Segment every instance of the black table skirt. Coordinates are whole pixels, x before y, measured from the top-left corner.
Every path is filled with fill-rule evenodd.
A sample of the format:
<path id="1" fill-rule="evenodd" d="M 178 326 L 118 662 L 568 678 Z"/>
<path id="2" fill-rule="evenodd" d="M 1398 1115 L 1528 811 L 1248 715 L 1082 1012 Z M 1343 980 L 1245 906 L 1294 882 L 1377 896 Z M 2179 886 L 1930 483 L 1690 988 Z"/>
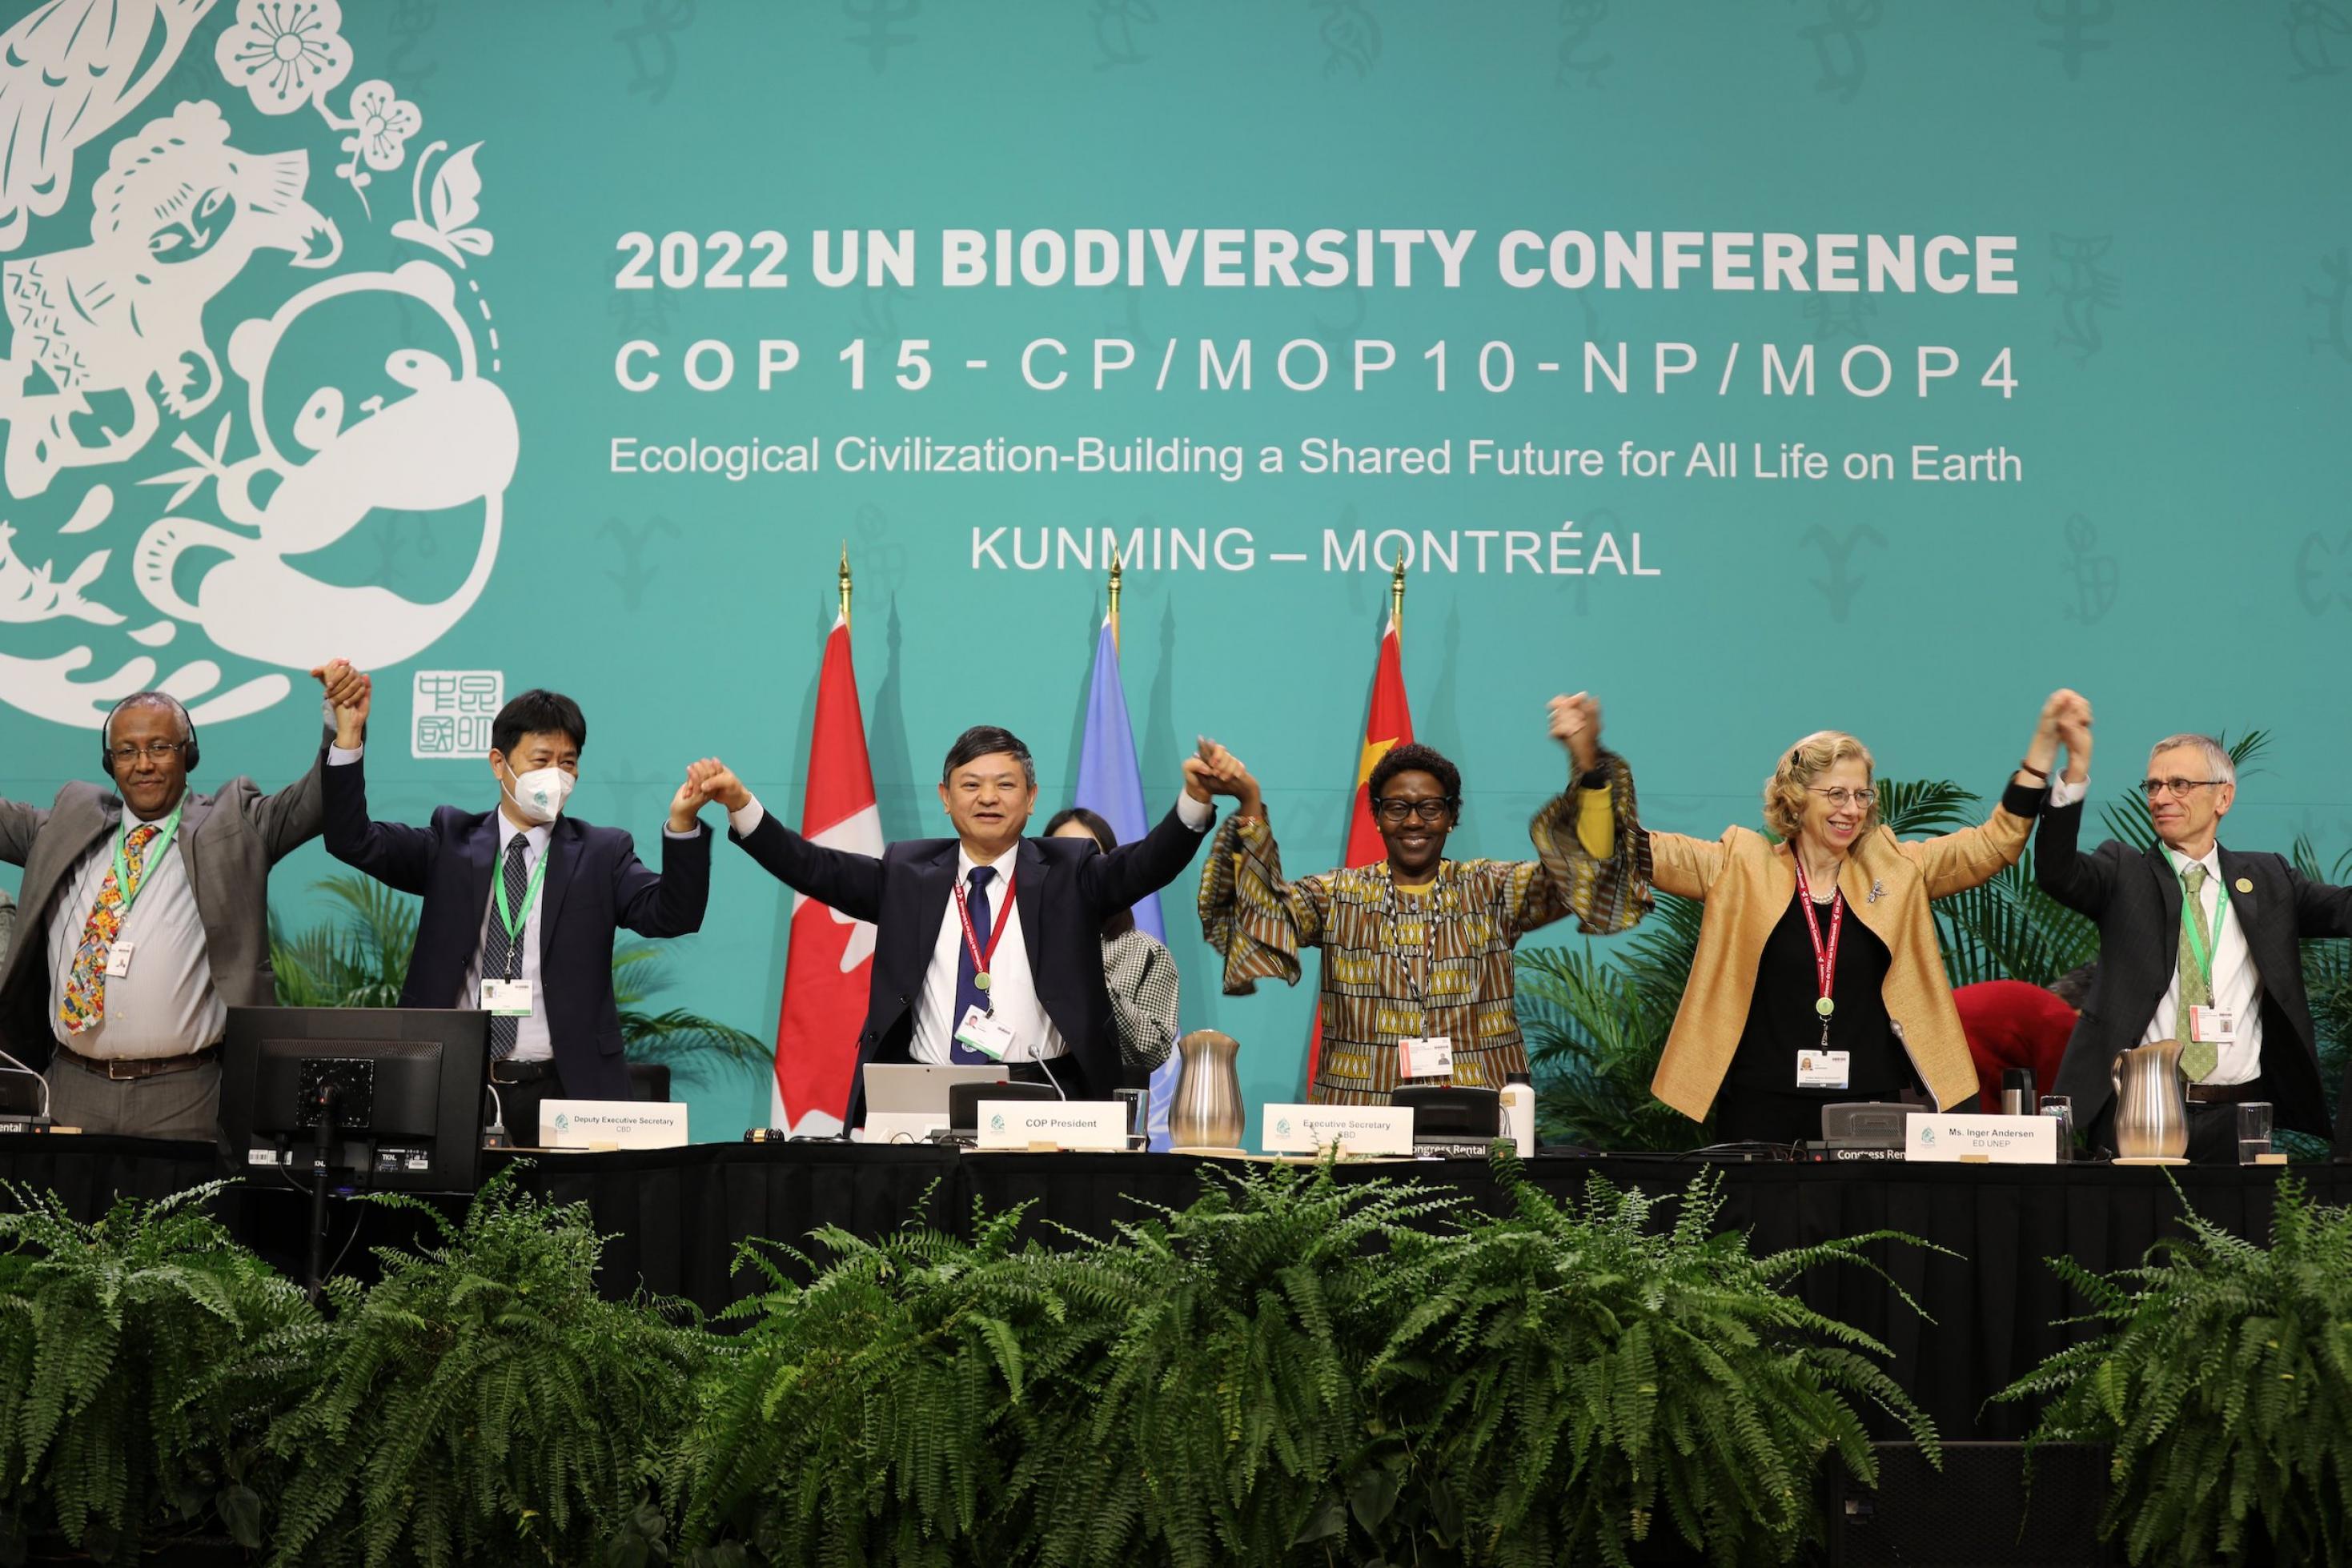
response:
<path id="1" fill-rule="evenodd" d="M 2017 1406 L 1981 1407 L 1988 1396 L 2084 1331 L 2059 1323 L 2083 1308 L 2043 1260 L 2063 1255 L 2095 1271 L 2135 1264 L 2158 1238 L 2179 1234 L 2179 1202 L 2161 1170 L 2105 1166 L 1807 1166 L 1722 1165 L 1723 1225 L 1746 1230 L 1760 1254 L 1886 1228 L 1920 1237 L 1949 1251 L 1881 1243 L 1874 1256 L 1934 1319 L 1912 1313 L 1876 1276 L 1853 1267 L 1818 1269 L 1798 1284 L 1807 1303 L 1879 1338 L 1893 1351 L 1892 1370 L 1949 1437 L 2016 1437 L 2030 1417 Z M 760 1277 L 733 1268 L 740 1243 L 757 1237 L 812 1250 L 808 1233 L 828 1224 L 870 1239 L 913 1218 L 966 1233 L 977 1201 L 992 1213 L 1026 1203 L 1024 1231 L 1050 1244 L 1066 1229 L 1098 1237 L 1156 1205 L 1181 1208 L 1200 1191 L 1204 1163 L 1183 1155 L 957 1154 L 925 1147 L 710 1145 L 665 1151 L 535 1156 L 521 1170 L 522 1186 L 564 1201 L 585 1201 L 608 1240 L 600 1284 L 609 1292 L 678 1295 L 714 1313 L 760 1290 Z M 155 1198 L 217 1175 L 209 1147 L 129 1139 L 42 1135 L 0 1141 L 0 1180 L 58 1195 L 77 1217 L 95 1218 L 117 1194 Z M 2266 1237 L 2279 1167 L 2188 1168 L 2172 1172 L 2197 1211 L 2241 1237 Z M 242 1183 L 221 1207 L 233 1230 L 282 1268 L 299 1274 L 307 1204 L 281 1183 Z M 1704 1167 L 1688 1161 L 1622 1156 L 1532 1162 L 1528 1177 L 1563 1198 L 1580 1193 L 1591 1175 L 1654 1193 L 1678 1192 Z M 396 1211 L 339 1203 L 331 1226 L 347 1270 L 366 1275 L 368 1249 L 413 1241 L 418 1222 Z M 1399 1176 L 1453 1187 L 1490 1211 L 1500 1200 L 1482 1161 L 1349 1166 L 1348 1181 Z M 2294 1166 L 2322 1201 L 2352 1201 L 2352 1166 Z"/>

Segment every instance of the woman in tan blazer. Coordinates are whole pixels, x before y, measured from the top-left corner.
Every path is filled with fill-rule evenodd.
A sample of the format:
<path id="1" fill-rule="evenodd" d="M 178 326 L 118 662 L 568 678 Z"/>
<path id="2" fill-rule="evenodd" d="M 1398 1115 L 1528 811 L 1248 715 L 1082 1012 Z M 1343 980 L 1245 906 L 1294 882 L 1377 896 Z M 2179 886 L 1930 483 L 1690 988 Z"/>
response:
<path id="1" fill-rule="evenodd" d="M 1832 1101 L 1893 1100 L 1922 1086 L 1941 1109 L 1973 1101 L 1978 1082 L 1940 956 L 1930 901 L 1981 884 L 2020 856 L 2042 804 L 2058 742 L 2058 718 L 2083 699 L 2062 690 L 2045 704 L 2024 759 L 1985 823 L 1927 841 L 1901 841 L 1878 819 L 1872 754 L 1850 734 L 1817 731 L 1781 757 L 1764 789 L 1765 821 L 1778 840 L 1736 826 L 1716 841 L 1648 832 L 1649 881 L 1659 890 L 1706 903 L 1692 973 L 1652 1086 L 1658 1098 L 1697 1121 L 1714 1112 L 1718 1140 L 1789 1143 L 1820 1136 L 1820 1107 Z"/>

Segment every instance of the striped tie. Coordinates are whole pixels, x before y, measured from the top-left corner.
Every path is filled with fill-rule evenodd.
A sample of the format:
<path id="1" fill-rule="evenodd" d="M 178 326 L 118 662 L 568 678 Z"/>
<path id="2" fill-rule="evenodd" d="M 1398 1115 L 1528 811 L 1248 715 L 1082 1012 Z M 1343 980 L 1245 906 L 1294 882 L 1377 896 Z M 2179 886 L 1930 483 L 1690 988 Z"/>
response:
<path id="1" fill-rule="evenodd" d="M 125 836 L 122 863 L 128 876 L 128 889 L 119 885 L 111 864 L 88 918 L 71 966 L 58 1016 L 69 1033 L 79 1035 L 103 1020 L 107 962 L 120 929 L 126 898 L 135 898 L 143 876 L 143 853 L 161 830 L 153 824 L 142 824 Z"/>
<path id="2" fill-rule="evenodd" d="M 2184 1042 L 2180 1061 L 2182 1071 L 2191 1081 L 2203 1081 L 2218 1068 L 2218 1043 L 2191 1040 L 2190 1009 L 2212 1006 L 2210 977 L 2197 960 L 2190 942 L 2184 932 L 2177 957 L 2179 1005 L 2175 1031 Z M 2192 864 L 2180 873 L 2185 907 L 2209 957 L 2213 956 L 2214 933 L 2207 921 L 2200 894 L 2208 874 L 2203 865 Z"/>
<path id="3" fill-rule="evenodd" d="M 493 901 L 484 943 L 481 973 L 485 978 L 513 979 L 521 976 L 520 949 L 498 914 L 498 904 Z M 501 871 L 508 910 L 521 910 L 527 888 L 526 861 L 527 835 L 517 833 L 509 842 Z M 520 1019 L 513 1016 L 492 1016 L 489 1025 L 489 1051 L 492 1061 L 507 1059 L 516 1050 Z"/>

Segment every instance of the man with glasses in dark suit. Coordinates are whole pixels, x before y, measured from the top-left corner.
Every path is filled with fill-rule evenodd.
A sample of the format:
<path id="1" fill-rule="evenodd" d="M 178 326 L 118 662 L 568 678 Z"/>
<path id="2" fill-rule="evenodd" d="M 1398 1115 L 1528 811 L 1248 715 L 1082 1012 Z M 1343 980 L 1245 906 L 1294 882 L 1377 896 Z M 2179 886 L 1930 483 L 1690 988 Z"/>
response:
<path id="1" fill-rule="evenodd" d="M 2167 737 L 2152 747 L 2141 789 L 2157 841 L 2144 851 L 2110 839 L 2087 855 L 2077 848 L 2093 744 L 2088 715 L 2078 711 L 2060 722 L 2069 759 L 2042 816 L 2036 845 L 2035 879 L 2056 900 L 2098 923 L 2101 944 L 2097 973 L 2061 1066 L 2056 1091 L 2072 1096 L 2077 1121 L 2101 1147 L 2115 1145 L 2110 1067 L 2118 1052 L 2144 1043 L 2178 1040 L 2188 1088 L 2190 1159 L 2226 1164 L 2237 1159 L 2237 1106 L 2268 1102 L 2277 1125 L 2327 1139 L 2330 1134 L 2298 944 L 2304 938 L 2352 935 L 2352 890 L 2306 880 L 2284 856 L 2223 848 L 2217 835 L 2235 800 L 2235 764 L 2218 740 L 2195 733 Z"/>

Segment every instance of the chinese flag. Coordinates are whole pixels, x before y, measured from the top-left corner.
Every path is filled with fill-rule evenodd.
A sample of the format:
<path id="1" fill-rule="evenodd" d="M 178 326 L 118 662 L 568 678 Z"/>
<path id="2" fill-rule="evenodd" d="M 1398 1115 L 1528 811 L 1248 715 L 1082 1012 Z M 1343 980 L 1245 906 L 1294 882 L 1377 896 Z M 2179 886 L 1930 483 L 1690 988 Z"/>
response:
<path id="1" fill-rule="evenodd" d="M 797 1134 L 824 1135 L 841 1131 L 850 1092 L 876 937 L 874 925 L 852 920 L 801 894 L 794 896 L 785 978 L 776 1037 L 771 1124 Z M 820 845 L 879 857 L 884 847 L 852 659 L 848 622 L 838 619 L 826 641 L 809 755 L 809 776 L 802 822 L 803 836 Z"/>
<path id="2" fill-rule="evenodd" d="M 1376 828 L 1370 800 L 1369 780 L 1374 767 L 1392 747 L 1412 743 L 1412 723 L 1402 669 L 1400 629 L 1393 613 L 1380 645 L 1363 742 L 1360 753 L 1344 862 L 1348 867 L 1366 866 L 1384 860 L 1387 849 Z M 1319 1005 L 1307 1056 L 1307 1087 L 1311 1093 L 1319 1060 L 1320 1025 Z"/>

